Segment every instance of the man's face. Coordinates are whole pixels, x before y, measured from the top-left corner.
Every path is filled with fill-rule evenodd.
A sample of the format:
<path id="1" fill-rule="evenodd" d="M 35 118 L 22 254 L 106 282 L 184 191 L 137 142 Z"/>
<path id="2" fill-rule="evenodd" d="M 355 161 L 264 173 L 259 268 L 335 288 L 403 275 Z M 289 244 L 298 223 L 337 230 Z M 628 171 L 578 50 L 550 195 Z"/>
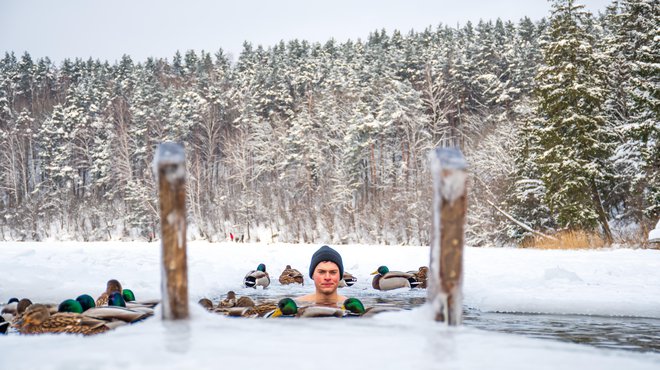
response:
<path id="1" fill-rule="evenodd" d="M 316 267 L 313 274 L 313 278 L 317 291 L 323 294 L 331 294 L 336 292 L 340 279 L 339 268 L 334 262 L 327 261 L 323 262 L 320 262 Z"/>

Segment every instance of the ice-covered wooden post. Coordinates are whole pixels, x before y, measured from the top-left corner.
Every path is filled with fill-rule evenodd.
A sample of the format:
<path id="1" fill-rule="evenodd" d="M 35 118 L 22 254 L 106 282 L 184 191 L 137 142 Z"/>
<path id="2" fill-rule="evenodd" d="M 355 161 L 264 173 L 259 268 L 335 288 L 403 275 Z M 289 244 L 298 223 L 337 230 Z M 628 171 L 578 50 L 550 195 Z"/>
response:
<path id="1" fill-rule="evenodd" d="M 429 301 L 434 308 L 435 320 L 445 322 L 450 325 L 460 325 L 462 321 L 462 291 L 463 269 L 464 229 L 467 208 L 466 171 L 466 161 L 460 150 L 455 148 L 438 148 L 431 153 L 431 168 L 433 180 L 433 216 L 432 237 L 430 249 L 430 276 L 428 294 Z"/>
<path id="2" fill-rule="evenodd" d="M 154 160 L 154 168 L 159 185 L 159 197 L 161 221 L 162 261 L 162 271 L 161 286 L 163 319 L 185 319 L 189 317 L 188 298 L 186 236 L 185 176 L 186 177 L 184 149 L 180 144 L 165 142 L 158 146 Z"/>

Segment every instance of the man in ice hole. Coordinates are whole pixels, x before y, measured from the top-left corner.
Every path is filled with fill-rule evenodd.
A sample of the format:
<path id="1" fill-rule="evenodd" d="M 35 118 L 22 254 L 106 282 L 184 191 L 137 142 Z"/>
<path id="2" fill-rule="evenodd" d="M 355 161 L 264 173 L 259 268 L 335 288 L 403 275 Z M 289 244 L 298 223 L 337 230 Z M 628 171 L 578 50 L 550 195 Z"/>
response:
<path id="1" fill-rule="evenodd" d="M 315 287 L 315 292 L 298 298 L 295 300 L 301 303 L 335 307 L 342 304 L 347 297 L 338 294 L 337 291 L 339 282 L 342 278 L 344 271 L 341 255 L 335 250 L 326 245 L 324 245 L 313 254 L 310 264 L 309 275 L 314 281 Z"/>

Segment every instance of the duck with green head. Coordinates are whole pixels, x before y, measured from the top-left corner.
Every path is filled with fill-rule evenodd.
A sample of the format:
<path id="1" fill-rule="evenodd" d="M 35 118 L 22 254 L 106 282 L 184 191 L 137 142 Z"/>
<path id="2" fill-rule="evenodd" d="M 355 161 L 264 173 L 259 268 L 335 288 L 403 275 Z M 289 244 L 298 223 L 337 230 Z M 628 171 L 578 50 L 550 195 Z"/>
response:
<path id="1" fill-rule="evenodd" d="M 341 309 L 336 307 L 320 306 L 313 306 L 299 307 L 293 299 L 289 298 L 283 298 L 278 302 L 277 307 L 273 312 L 266 316 L 271 318 L 282 317 L 342 317 L 345 312 Z"/>
<path id="2" fill-rule="evenodd" d="M 132 290 L 128 289 L 123 289 L 122 292 L 122 297 L 124 298 L 125 302 L 135 302 L 136 300 L 135 296 Z"/>
<path id="3" fill-rule="evenodd" d="M 81 303 L 76 300 L 71 299 L 67 299 L 59 304 L 58 308 L 58 312 L 81 313 L 83 312 L 83 308 L 81 304 Z"/>
<path id="4" fill-rule="evenodd" d="M 266 289 L 269 286 L 270 282 L 269 274 L 266 271 L 266 267 L 264 263 L 260 263 L 256 270 L 253 270 L 247 273 L 244 279 L 244 286 L 254 288 L 256 289 L 259 285 Z"/>
<path id="5" fill-rule="evenodd" d="M 412 274 L 400 271 L 390 271 L 387 266 L 380 266 L 377 270 L 371 273 L 371 275 L 375 275 L 372 281 L 372 286 L 374 289 L 386 291 L 401 288 L 411 288 L 416 287 L 419 283 Z"/>
<path id="6" fill-rule="evenodd" d="M 366 309 L 364 305 L 359 299 L 351 297 L 345 300 L 341 308 L 346 311 L 348 316 L 353 316 L 368 317 L 378 313 L 385 312 L 399 311 L 399 308 L 391 307 L 376 306 L 367 308 Z"/>
<path id="7" fill-rule="evenodd" d="M 108 306 L 126 307 L 126 301 L 124 300 L 123 295 L 119 292 L 113 292 L 109 295 L 108 302 Z"/>
<path id="8" fill-rule="evenodd" d="M 79 296 L 76 299 L 80 304 L 82 308 L 83 312 L 91 308 L 97 307 L 96 306 L 94 299 L 89 295 L 87 294 L 83 294 Z"/>

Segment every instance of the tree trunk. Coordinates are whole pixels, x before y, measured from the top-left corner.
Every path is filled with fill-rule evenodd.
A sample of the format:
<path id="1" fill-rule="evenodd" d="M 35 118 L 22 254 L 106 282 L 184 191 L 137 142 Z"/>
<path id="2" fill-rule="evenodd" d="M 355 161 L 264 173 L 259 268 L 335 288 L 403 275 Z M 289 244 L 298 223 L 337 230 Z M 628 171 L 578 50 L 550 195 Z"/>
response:
<path id="1" fill-rule="evenodd" d="M 613 239 L 611 231 L 609 227 L 607 217 L 603 208 L 601 199 L 596 186 L 595 180 L 592 177 L 591 182 L 591 188 L 594 205 L 600 222 L 603 230 L 607 245 L 611 245 L 613 243 Z"/>

